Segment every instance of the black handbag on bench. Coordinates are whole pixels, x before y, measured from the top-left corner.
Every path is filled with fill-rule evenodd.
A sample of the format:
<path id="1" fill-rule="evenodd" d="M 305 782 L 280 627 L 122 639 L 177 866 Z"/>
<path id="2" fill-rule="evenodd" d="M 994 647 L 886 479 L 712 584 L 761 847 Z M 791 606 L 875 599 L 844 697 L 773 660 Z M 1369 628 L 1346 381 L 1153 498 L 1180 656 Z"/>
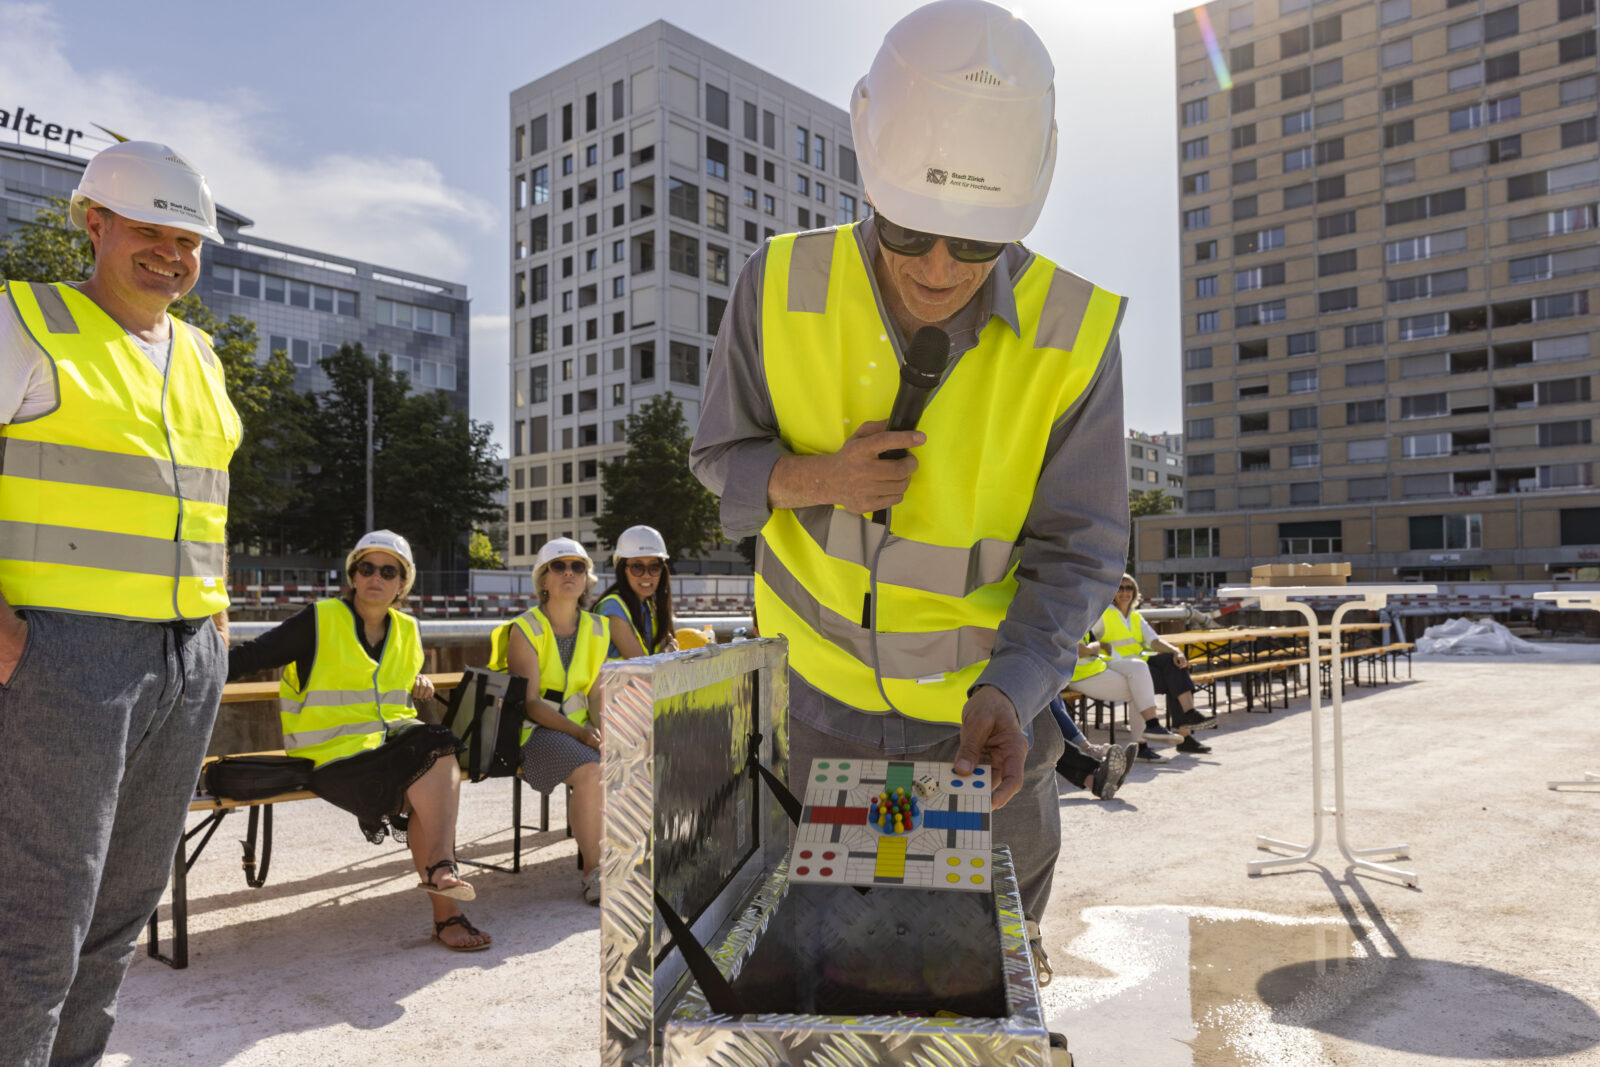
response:
<path id="1" fill-rule="evenodd" d="M 205 765 L 201 781 L 205 793 L 213 797 L 238 801 L 256 801 L 279 795 L 308 789 L 314 764 L 311 759 L 284 755 L 259 754 L 224 756 Z"/>

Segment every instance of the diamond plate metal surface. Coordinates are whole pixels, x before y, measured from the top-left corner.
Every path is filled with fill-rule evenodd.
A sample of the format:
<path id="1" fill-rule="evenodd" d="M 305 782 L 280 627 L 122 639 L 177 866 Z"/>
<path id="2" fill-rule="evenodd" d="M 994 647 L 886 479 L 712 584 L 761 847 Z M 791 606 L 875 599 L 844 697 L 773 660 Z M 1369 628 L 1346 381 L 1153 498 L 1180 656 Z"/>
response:
<path id="1" fill-rule="evenodd" d="M 657 887 L 706 944 L 716 942 L 787 848 L 788 830 L 782 811 L 744 769 L 752 730 L 762 734 L 762 760 L 782 780 L 787 777 L 787 686 L 786 641 L 764 639 L 606 665 L 598 683 L 605 738 L 601 772 L 604 785 L 601 924 L 603 1003 L 601 1062 L 607 1066 L 659 1062 L 659 1049 L 651 1048 L 667 1001 L 685 981 L 682 959 L 674 952 L 658 965 L 654 961 L 667 938 L 655 914 L 653 892 Z"/>
<path id="2" fill-rule="evenodd" d="M 774 1064 L 839 1065 L 915 1065 L 921 1067 L 1043 1065 L 1048 1062 L 1048 1039 L 1009 854 L 1003 847 L 993 850 L 994 896 L 943 893 L 929 890 L 878 889 L 862 896 L 852 888 L 789 884 L 787 861 L 774 870 L 712 956 L 752 1014 L 736 1017 L 712 1015 L 699 988 L 690 986 L 675 1007 L 662 1035 L 667 1067 Z M 942 1009 L 957 1013 L 959 1018 L 902 1017 L 893 1012 Z"/>

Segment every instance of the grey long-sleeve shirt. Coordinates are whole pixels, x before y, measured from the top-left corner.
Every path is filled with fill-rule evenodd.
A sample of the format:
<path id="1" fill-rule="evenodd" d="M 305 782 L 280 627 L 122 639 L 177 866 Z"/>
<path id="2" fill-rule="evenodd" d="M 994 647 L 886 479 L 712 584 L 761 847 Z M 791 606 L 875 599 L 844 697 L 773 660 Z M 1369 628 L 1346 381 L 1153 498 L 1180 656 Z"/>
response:
<path id="1" fill-rule="evenodd" d="M 1044 707 L 1073 670 L 1078 641 L 1110 602 L 1124 566 L 1129 531 L 1119 342 L 1114 338 L 1096 376 L 1074 407 L 1052 429 L 1034 497 L 1021 533 L 1017 591 L 978 684 L 996 686 L 1012 701 L 1025 725 Z M 760 299 L 766 250 L 764 245 L 743 267 L 715 344 L 689 463 L 696 478 L 721 497 L 721 518 L 727 536 L 735 540 L 758 533 L 771 515 L 766 492 L 774 464 L 789 451 L 781 442 L 764 375 Z M 946 739 L 957 727 L 860 710 L 835 700 L 791 671 L 790 715 L 809 726 L 846 741 L 879 747 L 888 755 L 916 751 Z M 951 340 L 949 371 L 976 343 L 979 331 L 996 315 L 1015 333 L 1021 333 L 1013 286 L 1033 256 L 1024 247 L 1009 246 L 977 295 L 945 326 Z M 855 231 L 867 264 L 875 262 L 879 243 L 871 219 Z M 908 343 L 890 315 L 882 315 L 902 357 Z M 924 465 L 912 477 L 937 479 L 940 473 Z M 876 297 L 878 280 L 869 269 Z"/>

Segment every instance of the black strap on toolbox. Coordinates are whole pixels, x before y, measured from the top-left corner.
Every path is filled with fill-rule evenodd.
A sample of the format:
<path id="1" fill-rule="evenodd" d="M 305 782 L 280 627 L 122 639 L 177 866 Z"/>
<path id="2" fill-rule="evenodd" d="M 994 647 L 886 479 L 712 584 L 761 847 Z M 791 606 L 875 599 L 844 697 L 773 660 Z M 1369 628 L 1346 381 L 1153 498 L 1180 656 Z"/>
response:
<path id="1" fill-rule="evenodd" d="M 803 804 L 759 759 L 760 748 L 763 737 L 759 732 L 752 732 L 747 763 L 753 779 L 764 782 L 771 791 L 791 821 L 797 826 L 802 822 Z"/>
<path id="2" fill-rule="evenodd" d="M 744 1010 L 738 997 L 689 927 L 663 897 L 657 891 L 654 895 L 656 908 L 692 974 L 705 996 L 709 1007 L 716 1014 L 735 1016 L 744 1015 Z"/>

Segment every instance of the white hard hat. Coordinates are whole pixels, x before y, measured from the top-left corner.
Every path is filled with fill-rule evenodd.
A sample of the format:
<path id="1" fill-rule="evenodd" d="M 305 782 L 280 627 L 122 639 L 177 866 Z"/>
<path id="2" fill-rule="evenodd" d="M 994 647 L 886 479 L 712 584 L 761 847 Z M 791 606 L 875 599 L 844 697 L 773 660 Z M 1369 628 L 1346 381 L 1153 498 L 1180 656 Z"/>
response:
<path id="1" fill-rule="evenodd" d="M 87 208 L 96 203 L 132 221 L 184 229 L 217 243 L 223 243 L 217 228 L 215 204 L 205 178 L 183 157 L 168 146 L 154 142 L 130 141 L 109 146 L 89 161 L 70 200 L 70 217 L 75 227 L 86 229 Z"/>
<path id="2" fill-rule="evenodd" d="M 579 558 L 592 563 L 591 559 L 583 545 L 574 539 L 562 537 L 550 540 L 542 546 L 536 556 L 535 567 L 536 571 L 546 566 L 555 559 L 572 557 Z"/>
<path id="3" fill-rule="evenodd" d="M 1024 238 L 1035 225 L 1050 185 L 1057 149 L 1052 61 L 1042 41 L 1027 24 L 1003 8 L 981 0 L 937 0 L 910 13 L 889 30 L 867 74 L 856 84 L 850 103 L 852 134 L 867 197 L 877 211 L 902 227 L 982 241 L 1011 242 Z"/>
<path id="4" fill-rule="evenodd" d="M 376 551 L 382 551 L 393 555 L 403 562 L 403 582 L 399 597 L 403 598 L 409 594 L 415 582 L 415 565 L 410 545 L 405 537 L 388 530 L 377 530 L 368 533 L 362 537 L 348 555 L 345 569 L 347 576 L 353 571 L 357 563 L 366 555 Z"/>
<path id="5" fill-rule="evenodd" d="M 670 558 L 662 535 L 652 527 L 645 525 L 636 525 L 624 530 L 618 539 L 613 554 L 613 564 L 618 564 L 621 560 L 639 557 L 655 557 L 664 561 Z"/>
<path id="6" fill-rule="evenodd" d="M 542 545 L 536 556 L 533 572 L 534 589 L 542 600 L 544 595 L 540 582 L 550 563 L 557 559 L 568 558 L 577 558 L 585 560 L 589 565 L 587 576 L 586 590 L 592 590 L 597 583 L 592 560 L 584 546 L 574 539 L 563 537 L 553 539 Z"/>

